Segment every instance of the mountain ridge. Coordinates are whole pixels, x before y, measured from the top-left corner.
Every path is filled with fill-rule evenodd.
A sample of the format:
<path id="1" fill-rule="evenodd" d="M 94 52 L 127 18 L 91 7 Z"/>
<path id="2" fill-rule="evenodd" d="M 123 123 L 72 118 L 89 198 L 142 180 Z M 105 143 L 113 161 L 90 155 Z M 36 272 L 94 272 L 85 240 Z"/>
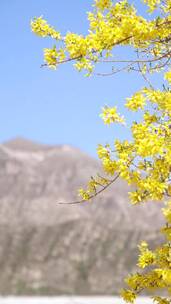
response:
<path id="1" fill-rule="evenodd" d="M 131 206 L 128 202 L 128 194 L 129 189 L 125 182 L 119 180 L 112 186 L 91 202 L 75 205 L 59 205 L 58 202 L 68 202 L 77 199 L 76 194 L 79 187 L 86 185 L 89 178 L 101 169 L 98 161 L 80 150 L 68 145 L 55 146 L 51 147 L 38 144 L 39 148 L 34 150 L 35 144 L 22 139 L 0 145 L 0 225 L 1 229 L 0 240 L 0 265 L 3 265 L 0 277 L 0 293 L 4 295 L 9 294 L 38 294 L 42 295 L 79 294 L 109 294 L 118 293 L 119 288 L 123 285 L 122 279 L 130 271 L 135 269 L 138 242 L 142 239 L 147 239 L 153 246 L 159 242 L 158 233 L 163 221 L 159 211 L 161 203 L 149 203 L 142 206 Z M 23 149 L 21 142 L 25 142 Z"/>

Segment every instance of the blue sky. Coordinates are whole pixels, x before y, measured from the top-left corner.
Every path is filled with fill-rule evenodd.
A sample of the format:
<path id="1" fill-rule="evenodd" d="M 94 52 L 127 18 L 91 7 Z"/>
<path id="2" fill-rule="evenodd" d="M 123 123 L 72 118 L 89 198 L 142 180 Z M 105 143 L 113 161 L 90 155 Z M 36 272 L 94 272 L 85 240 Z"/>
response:
<path id="1" fill-rule="evenodd" d="M 104 103 L 110 106 L 119 104 L 120 112 L 126 114 L 123 106 L 125 98 L 131 96 L 132 93 L 142 87 L 144 83 L 140 76 L 133 74 L 120 73 L 110 77 L 102 77 L 94 76 L 90 78 L 85 77 L 74 69 L 71 64 L 62 65 L 55 71 L 39 68 L 43 61 L 43 48 L 53 46 L 54 41 L 40 38 L 32 34 L 30 30 L 30 20 L 35 16 L 43 15 L 48 22 L 64 34 L 67 30 L 74 31 L 81 33 L 86 33 L 87 27 L 86 12 L 90 10 L 92 2 L 91 0 L 75 0 L 71 1 L 67 0 L 31 0 L 27 1 L 17 0 L 0 0 L 0 7 L 1 16 L 0 21 L 0 35 L 1 39 L 0 58 L 1 71 L 0 78 L 0 142 L 2 142 L 20 136 L 40 142 L 50 144 L 70 144 L 80 148 L 95 157 L 97 143 L 110 143 L 117 138 L 126 138 L 129 134 L 122 128 L 104 126 L 99 116 Z M 102 71 L 110 71 L 108 66 L 104 66 Z M 141 6 L 140 1 L 136 1 L 140 10 Z"/>

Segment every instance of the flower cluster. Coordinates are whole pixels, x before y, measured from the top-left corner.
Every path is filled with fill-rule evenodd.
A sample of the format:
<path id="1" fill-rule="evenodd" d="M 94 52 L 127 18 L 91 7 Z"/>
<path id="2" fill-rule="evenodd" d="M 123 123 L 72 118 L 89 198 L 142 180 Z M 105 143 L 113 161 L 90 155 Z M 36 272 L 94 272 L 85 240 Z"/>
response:
<path id="1" fill-rule="evenodd" d="M 159 9 L 163 13 L 156 14 L 154 19 L 147 19 L 137 14 L 135 7 L 131 5 L 125 0 L 115 3 L 111 0 L 95 0 L 93 11 L 88 13 L 89 27 L 88 34 L 85 36 L 70 32 L 63 36 L 46 22 L 42 17 L 34 18 L 31 22 L 31 29 L 37 36 L 45 37 L 49 36 L 57 41 L 57 49 L 62 51 L 65 55 L 65 60 L 68 61 L 72 60 L 76 62 L 75 67 L 79 70 L 88 70 L 88 73 L 91 74 L 96 64 L 101 61 L 101 56 L 112 56 L 112 49 L 117 45 L 130 46 L 136 49 L 142 56 L 143 65 L 141 69 L 144 73 L 147 71 L 153 72 L 156 70 L 160 71 L 166 63 L 169 56 L 168 44 L 170 40 L 171 23 L 170 8 L 170 0 L 166 1 L 165 5 L 159 0 L 143 0 L 149 7 L 150 11 Z M 57 59 L 56 65 L 61 63 L 60 57 Z M 46 56 L 45 60 L 49 66 Z M 133 68 L 134 64 L 130 67 Z"/>
<path id="2" fill-rule="evenodd" d="M 37 35 L 41 37 L 45 37 L 50 36 L 50 37 L 55 39 L 58 40 L 61 38 L 60 33 L 54 29 L 54 28 L 49 25 L 48 25 L 47 21 L 42 18 L 43 17 L 39 17 L 37 18 L 33 18 L 35 19 L 31 21 L 31 28 L 33 32 Z"/>
<path id="3" fill-rule="evenodd" d="M 146 290 L 152 291 L 166 289 L 170 295 L 171 291 L 171 250 L 170 243 L 164 244 L 157 248 L 153 251 L 148 249 L 148 244 L 143 241 L 139 247 L 140 253 L 138 261 L 138 267 L 148 269 L 142 274 L 138 273 L 131 275 L 127 278 L 126 277 L 126 282 L 129 287 L 129 289 L 122 290 L 122 295 L 125 300 L 130 303 L 133 303 L 136 297 L 141 291 Z M 171 229 L 169 229 L 171 226 L 171 201 L 169 201 L 163 209 L 163 213 L 167 222 L 167 226 L 163 228 L 163 231 L 166 235 L 168 239 L 171 239 Z M 169 298 L 165 298 L 158 296 L 153 296 L 153 300 L 159 304 L 170 304 Z"/>
<path id="4" fill-rule="evenodd" d="M 120 116 L 121 115 L 117 113 L 117 108 L 115 107 L 110 108 L 106 106 L 106 107 L 103 108 L 103 111 L 101 115 L 100 115 L 102 118 L 105 124 L 110 124 L 115 122 L 118 123 L 124 123 L 124 118 Z"/>

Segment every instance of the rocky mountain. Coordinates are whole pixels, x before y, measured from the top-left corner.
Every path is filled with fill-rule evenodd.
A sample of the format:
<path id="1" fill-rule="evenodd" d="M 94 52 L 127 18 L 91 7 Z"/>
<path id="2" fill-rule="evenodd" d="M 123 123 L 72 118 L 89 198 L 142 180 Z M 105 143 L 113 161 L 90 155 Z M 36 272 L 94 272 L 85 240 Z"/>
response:
<path id="1" fill-rule="evenodd" d="M 77 189 L 85 184 L 89 177 L 99 170 L 99 162 L 78 149 L 67 145 L 55 146 L 49 146 L 38 144 L 22 139 L 16 139 L 0 145 L 0 275 L 0 294 L 6 295 L 11 294 L 57 295 L 66 294 L 117 294 L 119 289 L 123 286 L 123 279 L 127 273 L 136 269 L 137 244 L 140 240 L 145 239 L 153 246 L 159 242 L 158 232 L 163 220 L 159 211 L 162 203 L 151 203 L 133 207 L 128 202 L 128 187 L 123 181 L 119 180 L 105 192 L 100 195 L 92 202 L 79 205 L 58 205 L 60 201 L 70 201 L 76 198 Z"/>

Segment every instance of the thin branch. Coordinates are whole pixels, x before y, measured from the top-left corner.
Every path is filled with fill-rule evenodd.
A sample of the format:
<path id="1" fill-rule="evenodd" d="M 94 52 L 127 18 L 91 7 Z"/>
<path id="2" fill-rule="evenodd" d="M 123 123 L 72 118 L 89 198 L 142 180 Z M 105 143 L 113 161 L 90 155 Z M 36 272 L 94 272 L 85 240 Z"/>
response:
<path id="1" fill-rule="evenodd" d="M 119 178 L 120 174 L 119 172 L 108 184 L 94 194 L 90 196 L 91 197 L 87 200 L 84 200 L 84 199 L 76 201 L 70 202 L 57 202 L 57 204 L 70 205 L 77 204 L 81 204 L 86 202 L 93 198 L 94 198 L 105 190 Z"/>
<path id="2" fill-rule="evenodd" d="M 117 45 L 119 45 L 124 42 L 134 37 L 135 36 L 131 35 L 127 37 L 126 37 L 115 42 L 110 45 L 107 45 L 103 47 L 102 51 L 106 49 L 107 48 L 111 48 Z M 79 56 L 73 57 L 69 57 L 56 63 L 56 65 L 69 62 L 71 61 L 78 60 L 87 56 L 80 55 Z M 143 62 L 152 62 L 160 60 L 165 57 L 169 54 L 171 54 L 171 52 L 168 53 L 158 58 L 147 60 L 149 61 L 140 61 Z M 103 60 L 105 61 L 96 61 L 99 62 L 115 62 L 122 63 L 120 62 L 136 63 L 136 61 L 125 61 L 127 60 L 121 61 L 107 61 Z M 170 20 L 166 20 L 166 21 L 160 24 L 156 24 L 156 27 L 161 27 L 166 24 L 170 24 L 171 22 Z M 96 54 L 99 53 L 99 50 L 94 50 L 94 48 L 91 52 L 92 54 Z M 41 67 L 44 67 L 49 65 L 46 63 L 44 64 L 42 64 Z M 164 38 L 167 39 L 167 42 L 170 41 L 171 38 Z M 62 40 L 63 41 L 66 39 L 62 37 L 61 41 Z M 86 58 L 88 59 L 92 61 L 92 59 L 90 58 Z"/>
<path id="3" fill-rule="evenodd" d="M 101 76 L 111 76 L 112 75 L 120 72 L 128 69 L 132 67 L 133 63 L 130 64 L 122 68 L 111 71 L 113 72 L 105 73 L 93 73 L 94 75 Z"/>
<path id="4" fill-rule="evenodd" d="M 69 57 L 63 60 L 59 61 L 58 61 L 56 65 L 65 63 L 76 60 L 79 60 L 87 56 L 80 55 L 79 56 L 73 57 Z M 125 41 L 130 39 L 134 37 L 132 36 L 127 36 L 129 37 L 124 38 L 120 40 L 119 40 L 113 44 L 108 46 L 108 47 L 114 47 L 114 46 L 119 44 L 125 42 Z M 95 54 L 99 52 L 99 50 L 98 50 L 92 50 L 92 52 L 90 53 Z M 49 65 L 46 63 L 44 64 L 42 64 L 41 67 L 44 67 Z M 87 57 L 87 59 L 91 60 L 92 59 Z M 104 51 L 105 49 L 107 46 L 106 46 L 103 49 Z"/>
<path id="5" fill-rule="evenodd" d="M 154 90 L 154 88 L 152 84 L 148 78 L 143 72 L 139 61 L 137 64 L 141 74 L 145 81 L 149 84 L 150 88 Z M 137 48 L 137 53 L 136 51 L 137 54 L 138 59 L 139 57 L 139 53 Z"/>
<path id="6" fill-rule="evenodd" d="M 166 57 L 168 57 L 169 54 L 171 57 L 171 51 L 167 52 L 169 53 L 166 53 L 159 57 L 151 59 L 142 60 L 138 59 L 140 60 L 111 60 L 105 59 L 107 60 L 103 59 L 105 60 L 99 60 L 96 62 L 105 63 L 133 63 L 131 64 L 138 63 L 149 63 L 158 61 Z"/>

